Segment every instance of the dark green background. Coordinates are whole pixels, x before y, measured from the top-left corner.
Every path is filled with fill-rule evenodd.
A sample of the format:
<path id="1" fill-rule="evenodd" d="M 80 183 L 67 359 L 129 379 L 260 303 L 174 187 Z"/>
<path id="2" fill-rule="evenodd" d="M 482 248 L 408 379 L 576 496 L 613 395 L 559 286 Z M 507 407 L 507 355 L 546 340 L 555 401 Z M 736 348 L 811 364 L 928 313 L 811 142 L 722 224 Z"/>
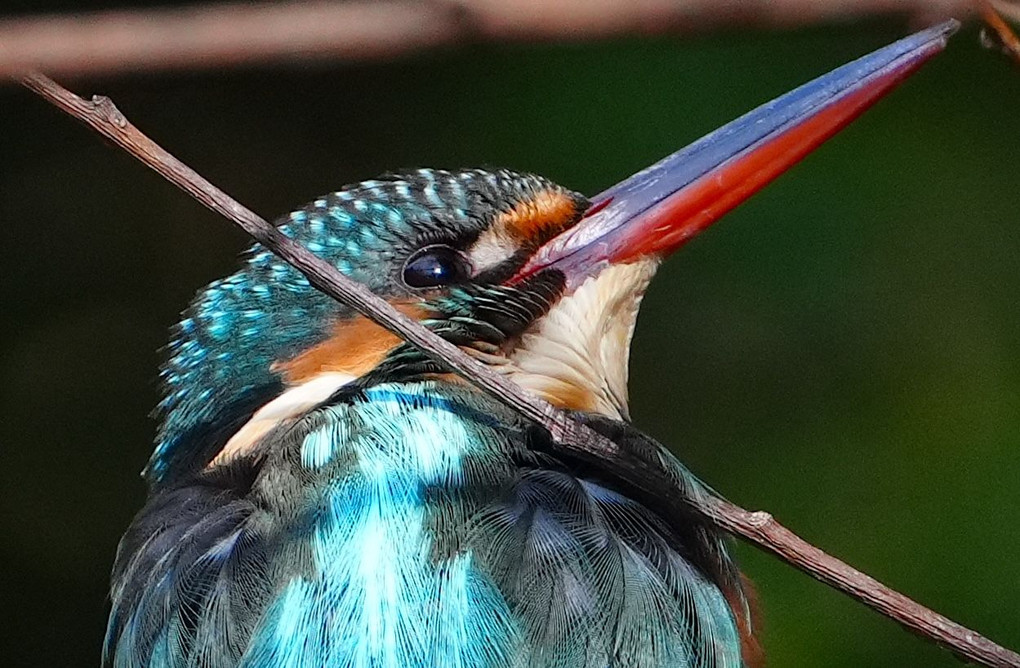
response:
<path id="1" fill-rule="evenodd" d="M 920 600 L 1008 645 L 1020 646 L 1020 362 L 1020 72 L 980 46 L 973 26 L 956 36 L 949 50 L 855 125 L 670 260 L 648 295 L 634 346 L 632 400 L 635 422 L 668 444 L 707 482 L 746 507 L 767 509 L 811 541 Z M 2 662 L 14 666 L 95 666 L 105 622 L 107 576 L 119 534 L 143 499 L 139 472 L 150 448 L 158 353 L 167 329 L 196 288 L 230 271 L 247 240 L 232 227 L 22 89 L 0 87 L 0 314 L 0 538 Z M 241 201 L 269 217 L 346 183 L 398 167 L 502 165 L 538 172 L 591 194 L 755 105 L 906 33 L 907 27 L 889 21 L 779 33 L 734 32 L 703 38 L 626 39 L 590 45 L 477 46 L 413 56 L 400 62 L 113 78 L 75 82 L 76 90 L 109 93 L 136 124 Z M 953 657 L 751 547 L 737 553 L 757 584 L 765 617 L 763 640 L 773 666 L 954 666 Z"/>

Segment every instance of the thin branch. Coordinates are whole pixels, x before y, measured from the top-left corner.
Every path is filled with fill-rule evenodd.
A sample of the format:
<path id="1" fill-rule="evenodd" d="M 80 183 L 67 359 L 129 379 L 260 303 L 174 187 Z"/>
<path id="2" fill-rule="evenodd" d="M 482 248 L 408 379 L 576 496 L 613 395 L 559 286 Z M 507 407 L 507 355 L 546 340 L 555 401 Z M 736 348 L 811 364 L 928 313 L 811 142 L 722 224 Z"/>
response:
<path id="1" fill-rule="evenodd" d="M 292 0 L 246 4 L 211 4 L 175 9 L 118 10 L 70 15 L 48 15 L 0 20 L 0 79 L 17 79 L 26 72 L 38 70 L 73 76 L 139 71 L 206 69 L 278 62 L 382 59 L 440 46 L 482 41 L 588 40 L 624 34 L 688 33 L 747 26 L 780 28 L 880 15 L 900 15 L 925 25 L 954 16 L 961 19 L 975 11 L 972 0 L 774 0 L 765 3 L 742 0 L 506 0 L 354 0 L 347 2 Z"/>
<path id="2" fill-rule="evenodd" d="M 153 169 L 207 207 L 239 225 L 242 229 L 305 275 L 314 287 L 335 299 L 351 306 L 377 323 L 423 350 L 431 357 L 500 399 L 514 410 L 548 428 L 554 439 L 561 441 L 584 436 L 587 429 L 509 380 L 477 362 L 459 348 L 434 334 L 349 278 L 283 234 L 274 226 L 226 194 L 162 148 L 132 125 L 108 97 L 96 96 L 89 103 L 42 75 L 34 74 L 24 78 L 25 85 L 71 115 L 79 119 Z"/>
<path id="3" fill-rule="evenodd" d="M 94 97 L 91 102 L 80 98 L 43 75 L 32 72 L 23 79 L 23 84 L 62 110 L 79 119 L 207 206 L 234 222 L 270 250 L 302 272 L 313 286 L 420 348 L 425 353 L 513 409 L 547 429 L 559 454 L 612 467 L 613 472 L 638 489 L 647 490 L 662 502 L 662 513 L 681 513 L 693 504 L 698 512 L 723 529 L 746 540 L 969 661 L 994 668 L 1020 668 L 1019 655 L 921 605 L 811 545 L 775 521 L 769 513 L 750 512 L 715 496 L 704 500 L 680 498 L 663 468 L 656 462 L 623 450 L 617 445 L 474 360 L 459 349 L 400 312 L 287 237 L 262 218 L 228 196 L 144 135 L 105 97 Z"/>

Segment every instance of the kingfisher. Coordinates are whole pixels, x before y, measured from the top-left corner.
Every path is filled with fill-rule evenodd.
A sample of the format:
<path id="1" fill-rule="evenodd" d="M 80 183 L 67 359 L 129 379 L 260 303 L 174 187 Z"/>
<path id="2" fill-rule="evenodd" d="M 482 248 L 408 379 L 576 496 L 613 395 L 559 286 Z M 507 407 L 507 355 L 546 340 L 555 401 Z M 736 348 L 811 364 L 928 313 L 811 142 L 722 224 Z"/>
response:
<path id="1" fill-rule="evenodd" d="M 760 665 L 761 655 L 749 591 L 719 530 L 699 515 L 667 516 L 648 492 L 592 461 L 574 461 L 552 448 L 549 433 L 352 309 L 315 290 L 302 274 L 257 244 L 236 272 L 201 289 L 174 330 L 164 366 L 156 448 L 145 470 L 149 497 L 121 541 L 115 562 L 103 663 L 114 668 L 420 668 L 438 666 L 465 668 L 700 668 Z M 955 24 L 946 23 L 898 41 L 780 97 L 590 199 L 537 175 L 502 169 L 414 170 L 349 185 L 292 212 L 277 223 L 283 233 L 492 369 L 615 441 L 650 454 L 677 480 L 677 494 L 697 497 L 712 493 L 665 448 L 630 424 L 627 393 L 629 347 L 643 294 L 662 259 L 827 139 L 942 49 Z"/>

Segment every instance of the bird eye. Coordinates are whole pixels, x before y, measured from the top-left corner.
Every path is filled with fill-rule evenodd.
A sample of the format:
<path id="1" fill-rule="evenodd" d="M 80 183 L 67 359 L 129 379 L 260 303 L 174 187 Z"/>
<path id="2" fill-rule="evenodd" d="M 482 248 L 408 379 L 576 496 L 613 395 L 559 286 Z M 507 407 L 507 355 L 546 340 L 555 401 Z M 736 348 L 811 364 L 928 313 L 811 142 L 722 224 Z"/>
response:
<path id="1" fill-rule="evenodd" d="M 449 246 L 443 245 L 431 245 L 417 251 L 405 262 L 402 275 L 404 283 L 408 286 L 414 288 L 424 288 L 435 287 L 463 281 L 469 277 L 471 272 L 470 263 L 463 253 Z"/>

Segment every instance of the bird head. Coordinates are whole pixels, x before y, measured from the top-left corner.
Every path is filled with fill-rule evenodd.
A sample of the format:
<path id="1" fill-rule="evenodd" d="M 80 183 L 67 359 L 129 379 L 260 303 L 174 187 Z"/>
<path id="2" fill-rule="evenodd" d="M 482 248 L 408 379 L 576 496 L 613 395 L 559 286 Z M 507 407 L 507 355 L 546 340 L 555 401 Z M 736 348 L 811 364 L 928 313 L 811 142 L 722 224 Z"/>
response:
<path id="1" fill-rule="evenodd" d="M 417 170 L 355 184 L 315 200 L 277 222 L 282 232 L 424 325 L 556 406 L 627 420 L 627 363 L 640 300 L 662 259 L 834 134 L 943 47 L 951 23 L 921 32 L 859 59 L 768 103 L 591 199 L 534 175 L 505 170 Z M 247 254 L 242 269 L 200 291 L 175 330 L 162 376 L 165 386 L 157 446 L 147 473 L 156 484 L 244 454 L 269 430 L 299 416 L 344 388 L 442 375 L 444 369 L 364 316 L 316 291 L 298 271 L 258 245 Z"/>

